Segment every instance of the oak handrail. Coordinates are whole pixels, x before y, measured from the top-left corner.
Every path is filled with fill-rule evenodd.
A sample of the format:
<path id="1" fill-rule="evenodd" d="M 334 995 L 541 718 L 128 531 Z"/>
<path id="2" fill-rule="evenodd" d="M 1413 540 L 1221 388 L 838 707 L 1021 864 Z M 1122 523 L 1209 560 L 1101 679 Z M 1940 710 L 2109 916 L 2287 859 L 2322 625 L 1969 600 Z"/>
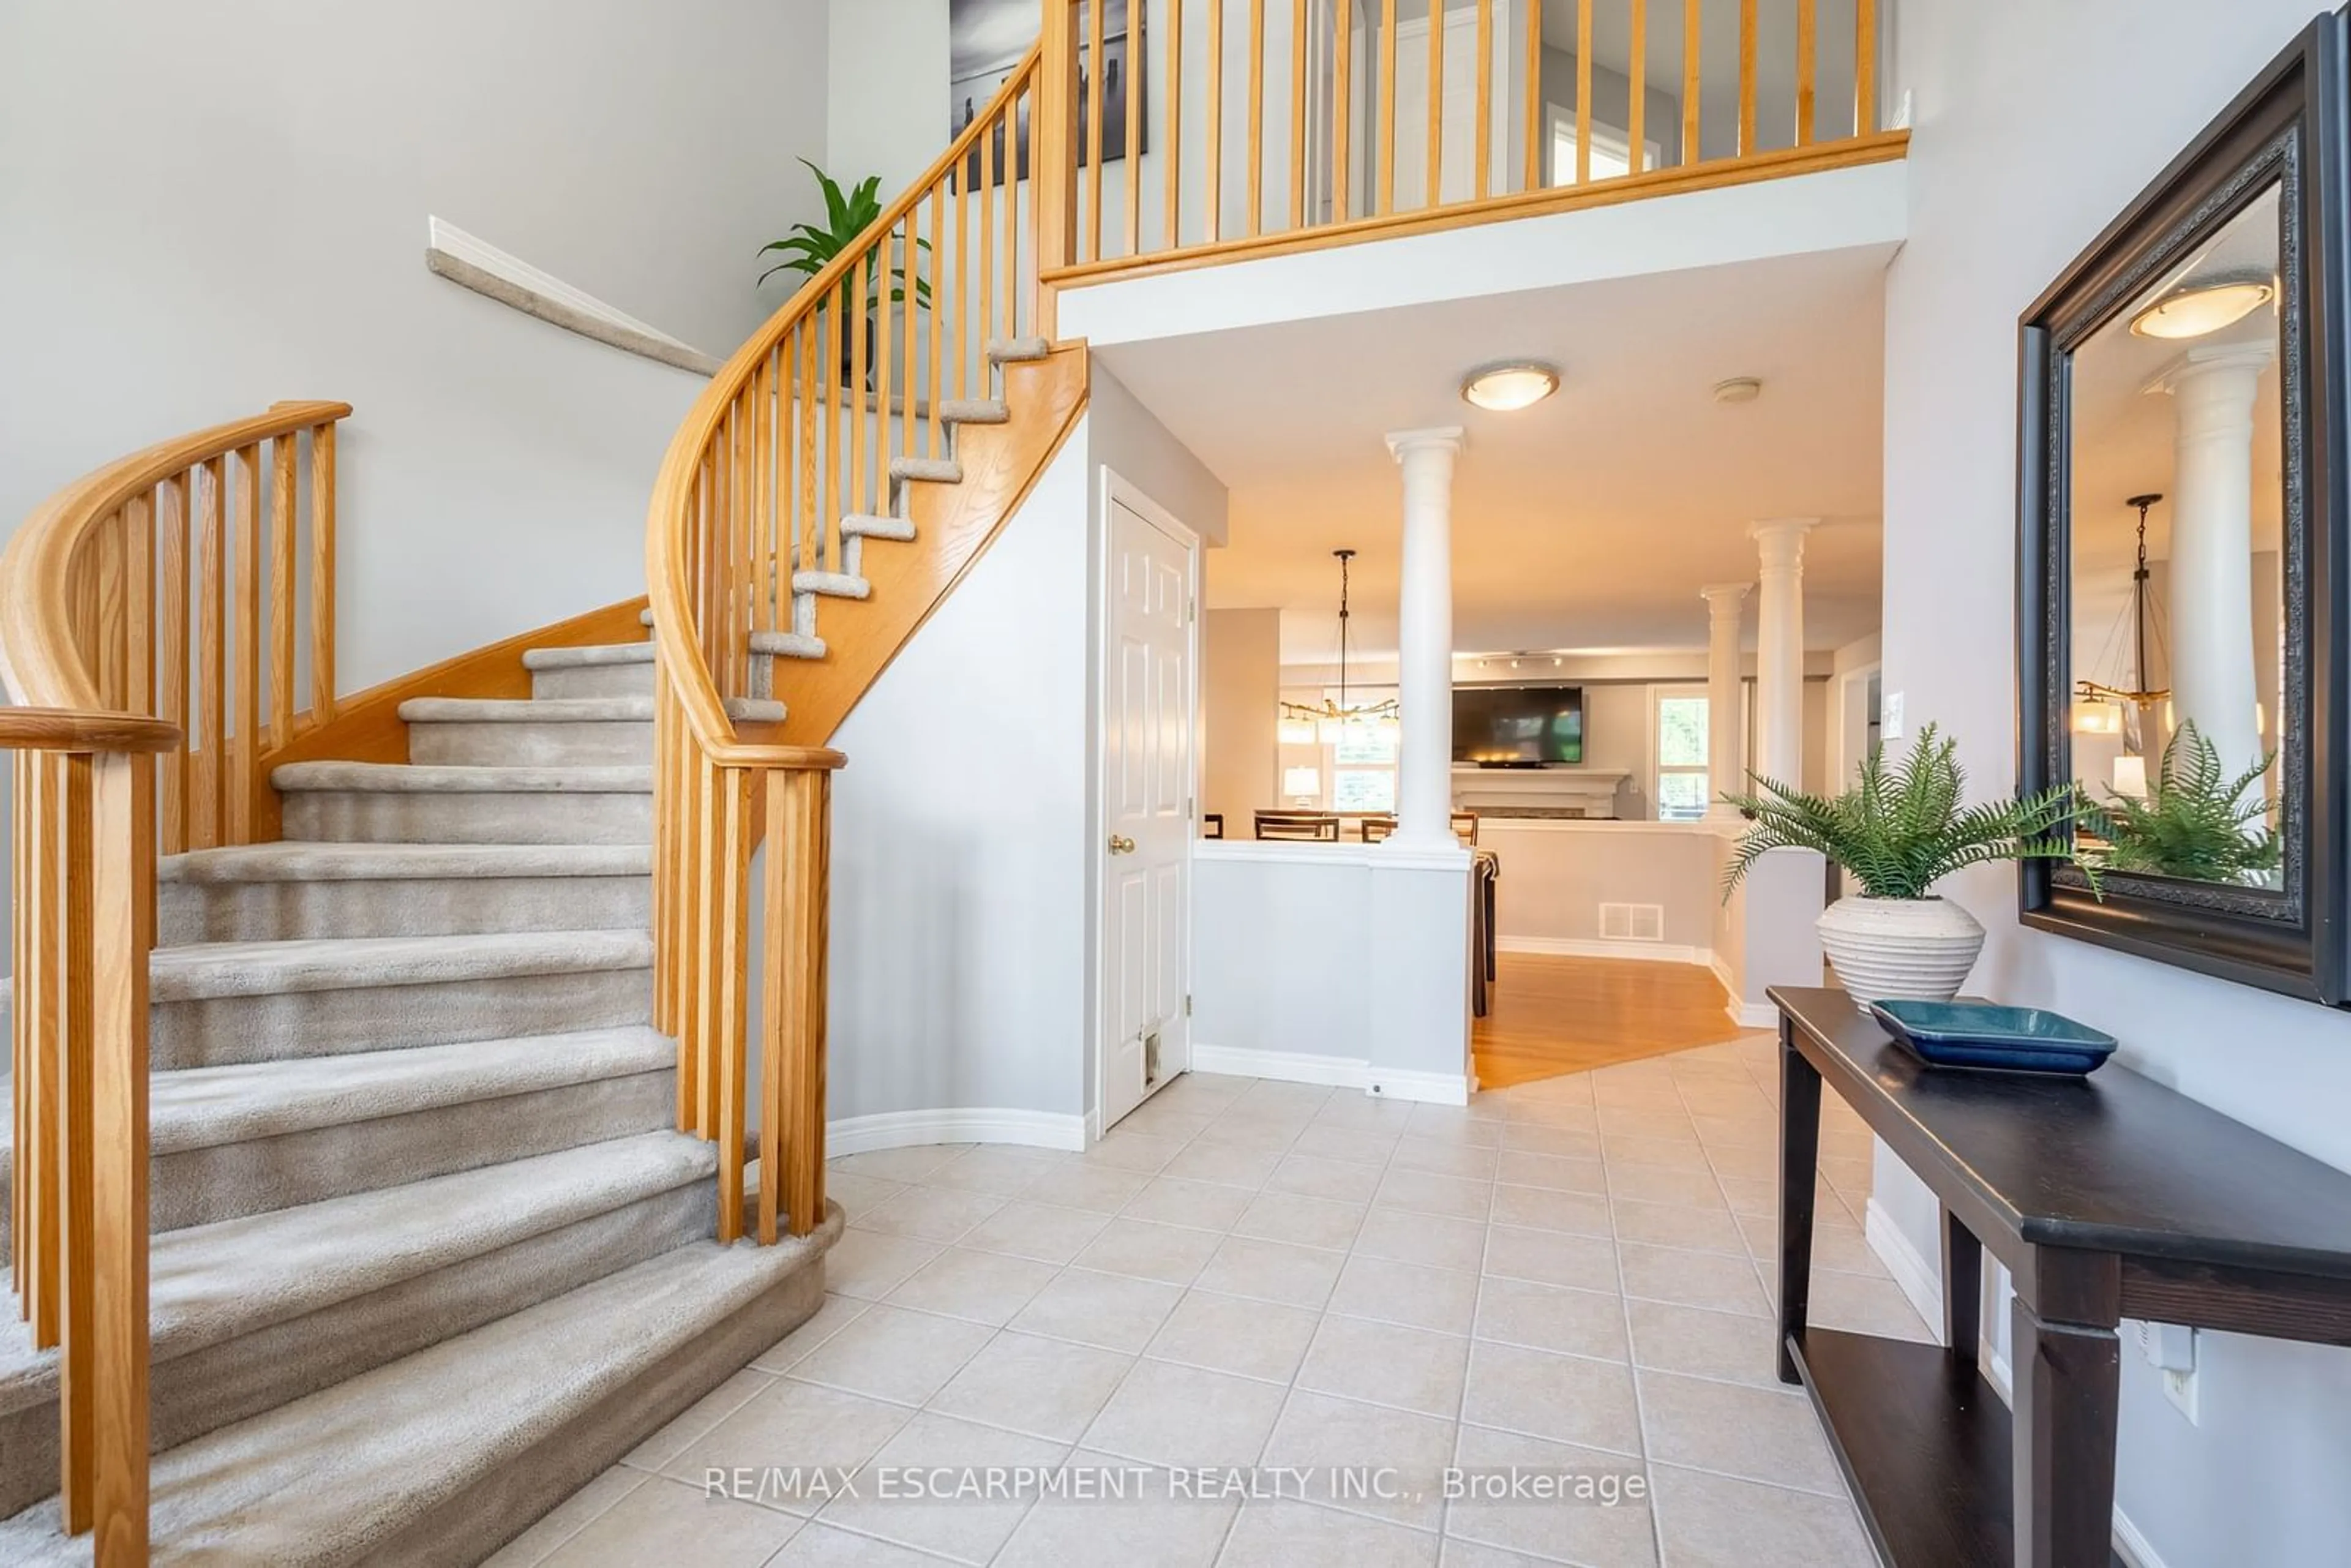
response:
<path id="1" fill-rule="evenodd" d="M 831 775 L 845 758 L 820 744 L 831 725 L 774 710 L 769 693 L 754 687 L 761 636 L 814 657 L 817 595 L 866 596 L 862 548 L 868 538 L 910 539 L 912 518 L 895 510 L 902 484 L 947 477 L 956 424 L 987 418 L 991 401 L 971 395 L 992 364 L 991 341 L 1050 329 L 1037 281 L 1040 262 L 1067 240 L 1042 228 L 1040 202 L 1020 203 L 1022 104 L 1040 146 L 1057 101 L 1039 79 L 1042 42 L 923 175 L 737 348 L 695 402 L 666 450 L 648 513 L 646 568 L 655 648 L 653 1024 L 678 1040 L 677 1125 L 718 1145 L 717 1239 L 805 1235 L 823 1220 L 824 1042 Z M 763 987 L 758 1211 L 747 1227 L 745 1136 L 752 1097 L 747 1040 L 752 986 Z M 936 555 L 970 542 L 945 528 L 915 549 Z M 752 951 L 753 909 L 764 912 L 762 946 Z M 754 860 L 764 846 L 766 875 L 754 882 Z"/>
<path id="2" fill-rule="evenodd" d="M 179 726 L 136 715 L 51 707 L 0 706 L 0 751 L 38 751 L 69 753 L 150 755 L 175 750 L 184 737 Z"/>

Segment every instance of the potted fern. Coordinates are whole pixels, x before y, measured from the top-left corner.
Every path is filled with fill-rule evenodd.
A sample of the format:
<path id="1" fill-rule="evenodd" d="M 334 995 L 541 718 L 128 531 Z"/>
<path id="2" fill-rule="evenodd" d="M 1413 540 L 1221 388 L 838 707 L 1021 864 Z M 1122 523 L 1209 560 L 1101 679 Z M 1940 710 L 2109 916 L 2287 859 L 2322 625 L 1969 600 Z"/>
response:
<path id="1" fill-rule="evenodd" d="M 1892 998 L 1948 1000 L 1958 993 L 1981 949 L 1985 930 L 1965 909 L 1934 894 L 1935 884 L 1950 873 L 1989 862 L 2075 858 L 2064 829 L 2076 814 L 2074 788 L 2062 785 L 2031 797 L 1964 805 L 1965 774 L 1956 758 L 1956 743 L 1924 726 L 1907 756 L 1889 768 L 1881 745 L 1859 766 L 1854 788 L 1826 799 L 1757 776 L 1753 793 L 1724 797 L 1751 821 L 1723 875 L 1726 899 L 1765 852 L 1787 846 L 1814 849 L 1840 866 L 1862 887 L 1823 912 L 1816 925 L 1829 962 L 1857 1006 Z"/>
<path id="2" fill-rule="evenodd" d="M 2232 780 L 2225 779 L 2216 747 L 2190 721 L 2182 724 L 2164 750 L 2144 800 L 2109 790 L 2106 800 L 2083 807 L 2079 826 L 2097 841 L 2084 848 L 2083 858 L 2102 871 L 2158 875 L 2210 882 L 2259 884 L 2283 862 L 2283 842 L 2268 819 L 2268 802 L 2255 786 L 2275 761 L 2273 751 Z"/>
<path id="3" fill-rule="evenodd" d="M 762 246 L 759 254 L 781 253 L 784 258 L 762 272 L 755 287 L 778 273 L 795 273 L 812 279 L 852 246 L 881 218 L 883 209 L 878 198 L 880 175 L 869 176 L 848 191 L 806 158 L 799 159 L 815 178 L 825 207 L 824 224 L 795 224 L 784 237 Z M 928 308 L 931 294 L 927 281 L 893 264 L 886 292 L 882 278 L 883 254 L 893 247 L 887 237 L 866 259 L 860 281 L 843 279 L 836 298 L 820 303 L 820 308 L 843 313 L 861 309 L 867 319 L 866 365 L 858 367 L 851 323 L 842 319 L 836 328 L 842 384 L 862 384 L 871 390 L 879 334 L 873 329 L 874 314 L 885 304 L 904 304 L 911 293 L 918 307 Z M 914 241 L 917 252 L 930 250 L 928 240 Z"/>

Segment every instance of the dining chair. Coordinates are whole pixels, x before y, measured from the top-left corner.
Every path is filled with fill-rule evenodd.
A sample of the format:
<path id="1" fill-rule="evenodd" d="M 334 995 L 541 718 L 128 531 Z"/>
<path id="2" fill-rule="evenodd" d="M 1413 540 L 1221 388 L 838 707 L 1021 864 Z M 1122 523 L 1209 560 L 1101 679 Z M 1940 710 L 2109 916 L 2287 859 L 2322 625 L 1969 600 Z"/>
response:
<path id="1" fill-rule="evenodd" d="M 1384 813 L 1367 814 L 1361 819 L 1359 830 L 1362 841 L 1368 844 L 1380 842 L 1394 833 L 1396 827 L 1396 819 L 1393 814 Z"/>
<path id="2" fill-rule="evenodd" d="M 1451 830 L 1464 844 L 1475 847 L 1479 839 L 1479 814 L 1475 810 L 1457 809 L 1451 814 Z"/>
<path id="3" fill-rule="evenodd" d="M 1265 841 L 1338 842 L 1340 821 L 1335 812 L 1289 810 L 1257 810 L 1254 821 L 1255 838 Z"/>

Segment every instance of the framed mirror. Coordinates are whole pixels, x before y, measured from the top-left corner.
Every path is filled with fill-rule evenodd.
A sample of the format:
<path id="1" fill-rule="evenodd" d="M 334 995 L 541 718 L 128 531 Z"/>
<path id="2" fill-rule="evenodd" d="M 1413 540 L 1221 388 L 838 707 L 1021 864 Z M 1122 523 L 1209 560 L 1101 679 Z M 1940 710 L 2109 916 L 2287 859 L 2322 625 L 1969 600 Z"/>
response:
<path id="1" fill-rule="evenodd" d="M 2344 16 L 2317 18 L 2044 294 L 2022 320 L 2020 415 L 2020 787 L 2027 792 L 2072 781 L 2087 809 L 2075 826 L 2076 845 L 2098 875 L 2060 862 L 2024 862 L 2020 896 L 2025 924 L 2335 1006 L 2346 1002 L 2345 831 L 2345 402 Z"/>

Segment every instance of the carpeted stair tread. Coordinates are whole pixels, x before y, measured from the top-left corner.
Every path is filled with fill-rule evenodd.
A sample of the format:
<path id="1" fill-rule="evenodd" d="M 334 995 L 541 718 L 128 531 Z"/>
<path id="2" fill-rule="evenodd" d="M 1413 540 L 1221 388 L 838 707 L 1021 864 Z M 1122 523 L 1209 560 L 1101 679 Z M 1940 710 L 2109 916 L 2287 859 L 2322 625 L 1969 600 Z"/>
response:
<path id="1" fill-rule="evenodd" d="M 802 570 L 792 573 L 791 586 L 794 595 L 808 594 L 859 600 L 866 599 L 872 591 L 869 582 L 864 577 L 832 571 Z"/>
<path id="2" fill-rule="evenodd" d="M 655 643 L 648 641 L 628 643 L 553 647 L 528 650 L 521 658 L 526 669 L 537 671 L 650 664 L 655 661 Z"/>
<path id="3" fill-rule="evenodd" d="M 1041 361 L 1050 356 L 1052 346 L 1046 338 L 1033 336 L 998 340 L 989 344 L 988 354 L 991 361 L 997 363 L 1029 362 Z"/>
<path id="4" fill-rule="evenodd" d="M 652 696 L 622 696 L 615 697 L 538 699 L 455 698 L 413 698 L 399 705 L 399 717 L 408 723 L 650 723 L 653 716 L 654 701 Z"/>
<path id="5" fill-rule="evenodd" d="M 947 484 L 960 483 L 964 471 L 960 462 L 951 458 L 898 457 L 891 459 L 888 471 L 892 482 L 914 481 Z"/>
<path id="6" fill-rule="evenodd" d="M 198 944 L 155 949 L 151 961 L 151 997 L 155 1003 L 388 986 L 420 985 L 651 967 L 653 947 L 649 934 L 633 931 L 588 930 L 454 936 L 313 939 L 273 942 Z"/>
<path id="7" fill-rule="evenodd" d="M 650 845 L 505 845 L 302 842 L 290 841 L 193 852 L 159 860 L 158 881 L 168 883 L 209 884 L 346 881 L 643 876 L 653 871 Z"/>
<path id="8" fill-rule="evenodd" d="M 560 767 L 498 767 L 337 761 L 315 761 L 284 764 L 272 770 L 272 783 L 281 791 L 355 791 L 455 794 L 478 792 L 543 793 L 653 793 L 653 769 L 636 765 Z"/>
<path id="9" fill-rule="evenodd" d="M 151 1252 L 151 1324 L 155 1357 L 168 1360 L 430 1273 L 663 1192 L 709 1179 L 716 1166 L 716 1145 L 674 1132 L 630 1136 L 393 1186 L 158 1234 Z M 10 1314 L 0 1325 L 0 1409 L 56 1395 L 55 1353 L 31 1351 L 27 1330 Z"/>
<path id="10" fill-rule="evenodd" d="M 912 519 L 891 516 L 849 515 L 841 519 L 841 530 L 844 537 L 872 538 L 904 542 L 915 538 L 915 526 Z"/>
<path id="11" fill-rule="evenodd" d="M 674 1065 L 675 1046 L 648 1027 L 632 1025 L 608 1029 L 161 1071 L 151 1078 L 152 1145 L 158 1155 L 211 1147 L 607 1079 L 665 1071 Z"/>
<path id="12" fill-rule="evenodd" d="M 939 416 L 945 423 L 999 424 L 1008 423 L 1010 415 L 1008 402 L 999 398 L 959 398 L 943 400 L 939 406 Z"/>
<path id="13" fill-rule="evenodd" d="M 789 631 L 754 631 L 749 637 L 749 648 L 753 654 L 809 660 L 820 660 L 826 656 L 827 648 L 821 637 Z"/>
<path id="14" fill-rule="evenodd" d="M 816 1235 L 768 1248 L 695 1242 L 158 1456 L 152 1474 L 153 1563 L 310 1564 L 364 1561 L 504 1464 L 589 1416 L 600 1402 L 692 1345 L 699 1334 L 818 1260 L 839 1228 L 837 1211 Z M 0 1563 L 45 1565 L 89 1563 L 89 1539 L 68 1542 L 54 1532 L 55 1505 L 44 1502 L 0 1524 Z"/>

